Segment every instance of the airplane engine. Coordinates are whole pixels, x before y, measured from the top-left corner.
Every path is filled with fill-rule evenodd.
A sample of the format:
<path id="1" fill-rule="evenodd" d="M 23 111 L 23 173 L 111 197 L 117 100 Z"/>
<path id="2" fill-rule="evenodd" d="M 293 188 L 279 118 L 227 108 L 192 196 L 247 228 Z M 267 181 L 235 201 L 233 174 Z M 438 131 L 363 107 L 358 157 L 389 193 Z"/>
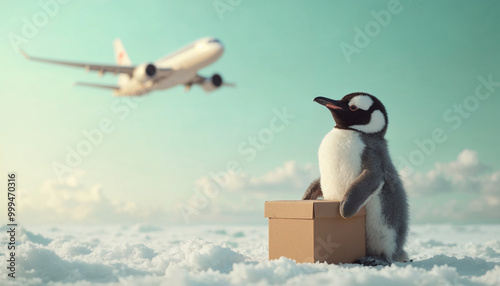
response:
<path id="1" fill-rule="evenodd" d="M 222 77 L 218 74 L 214 74 L 213 76 L 209 78 L 205 78 L 205 80 L 201 83 L 201 87 L 207 92 L 213 91 L 221 86 L 222 86 L 223 82 Z"/>
<path id="2" fill-rule="evenodd" d="M 146 63 L 138 66 L 137 66 L 133 72 L 133 78 L 144 84 L 152 84 L 154 79 L 157 74 L 157 69 L 155 65 L 151 63 Z"/>

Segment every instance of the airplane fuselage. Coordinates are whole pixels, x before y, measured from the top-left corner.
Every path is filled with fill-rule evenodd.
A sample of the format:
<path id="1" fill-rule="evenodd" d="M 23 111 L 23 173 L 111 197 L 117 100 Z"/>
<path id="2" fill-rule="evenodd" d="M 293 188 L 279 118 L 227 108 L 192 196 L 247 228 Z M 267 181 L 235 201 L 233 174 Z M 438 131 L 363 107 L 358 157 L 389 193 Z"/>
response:
<path id="1" fill-rule="evenodd" d="M 153 81 L 143 82 L 133 77 L 131 77 L 129 82 L 115 91 L 115 95 L 141 95 L 149 92 L 153 90 L 162 90 L 170 88 L 177 85 L 190 85 L 193 78 L 196 77 L 198 70 L 207 66 L 213 63 L 220 58 L 223 53 L 224 49 L 223 45 L 217 40 L 213 38 L 204 38 L 190 44 L 182 48 L 177 51 L 159 59 L 153 64 L 158 68 L 170 68 L 176 72 L 166 78 L 159 78 Z"/>

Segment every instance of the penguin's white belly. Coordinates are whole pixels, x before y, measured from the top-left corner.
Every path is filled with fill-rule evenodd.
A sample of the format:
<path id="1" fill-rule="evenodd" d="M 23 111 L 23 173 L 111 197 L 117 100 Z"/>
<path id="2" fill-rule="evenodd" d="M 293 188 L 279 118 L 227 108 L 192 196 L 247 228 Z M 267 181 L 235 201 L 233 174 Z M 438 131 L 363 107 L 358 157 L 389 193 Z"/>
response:
<path id="1" fill-rule="evenodd" d="M 396 249 L 396 234 L 395 230 L 387 225 L 382 214 L 382 207 L 379 194 L 383 184 L 381 184 L 374 194 L 367 200 L 366 207 L 366 247 L 368 256 L 385 256 L 389 261 L 393 260 Z"/>
<path id="2" fill-rule="evenodd" d="M 323 138 L 318 152 L 320 173 L 320 183 L 323 194 L 324 200 L 342 200 L 349 187 L 361 172 L 361 156 L 365 147 L 364 143 L 357 132 L 353 131 L 334 128 Z"/>

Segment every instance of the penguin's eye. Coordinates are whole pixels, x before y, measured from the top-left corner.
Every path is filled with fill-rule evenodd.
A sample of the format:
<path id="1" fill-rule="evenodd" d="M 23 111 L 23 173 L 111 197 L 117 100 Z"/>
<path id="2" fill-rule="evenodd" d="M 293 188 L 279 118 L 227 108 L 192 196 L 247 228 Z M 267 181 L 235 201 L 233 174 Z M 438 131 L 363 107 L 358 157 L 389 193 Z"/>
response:
<path id="1" fill-rule="evenodd" d="M 349 108 L 351 111 L 355 111 L 359 109 L 358 108 L 356 105 L 353 105 L 349 106 Z"/>

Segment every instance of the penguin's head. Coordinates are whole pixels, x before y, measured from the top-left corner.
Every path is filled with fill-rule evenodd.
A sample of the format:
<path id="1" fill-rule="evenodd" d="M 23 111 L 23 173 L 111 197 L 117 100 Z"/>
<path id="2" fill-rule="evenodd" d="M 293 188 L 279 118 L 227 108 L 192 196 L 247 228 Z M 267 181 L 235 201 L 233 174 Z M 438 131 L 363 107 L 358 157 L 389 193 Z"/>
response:
<path id="1" fill-rule="evenodd" d="M 346 95 L 339 101 L 323 97 L 316 97 L 314 101 L 327 107 L 331 112 L 336 123 L 336 128 L 343 129 L 349 129 L 358 131 L 367 134 L 377 134 L 384 136 L 387 129 L 388 120 L 386 111 L 384 106 L 376 97 L 366 93 L 357 92 Z"/>

